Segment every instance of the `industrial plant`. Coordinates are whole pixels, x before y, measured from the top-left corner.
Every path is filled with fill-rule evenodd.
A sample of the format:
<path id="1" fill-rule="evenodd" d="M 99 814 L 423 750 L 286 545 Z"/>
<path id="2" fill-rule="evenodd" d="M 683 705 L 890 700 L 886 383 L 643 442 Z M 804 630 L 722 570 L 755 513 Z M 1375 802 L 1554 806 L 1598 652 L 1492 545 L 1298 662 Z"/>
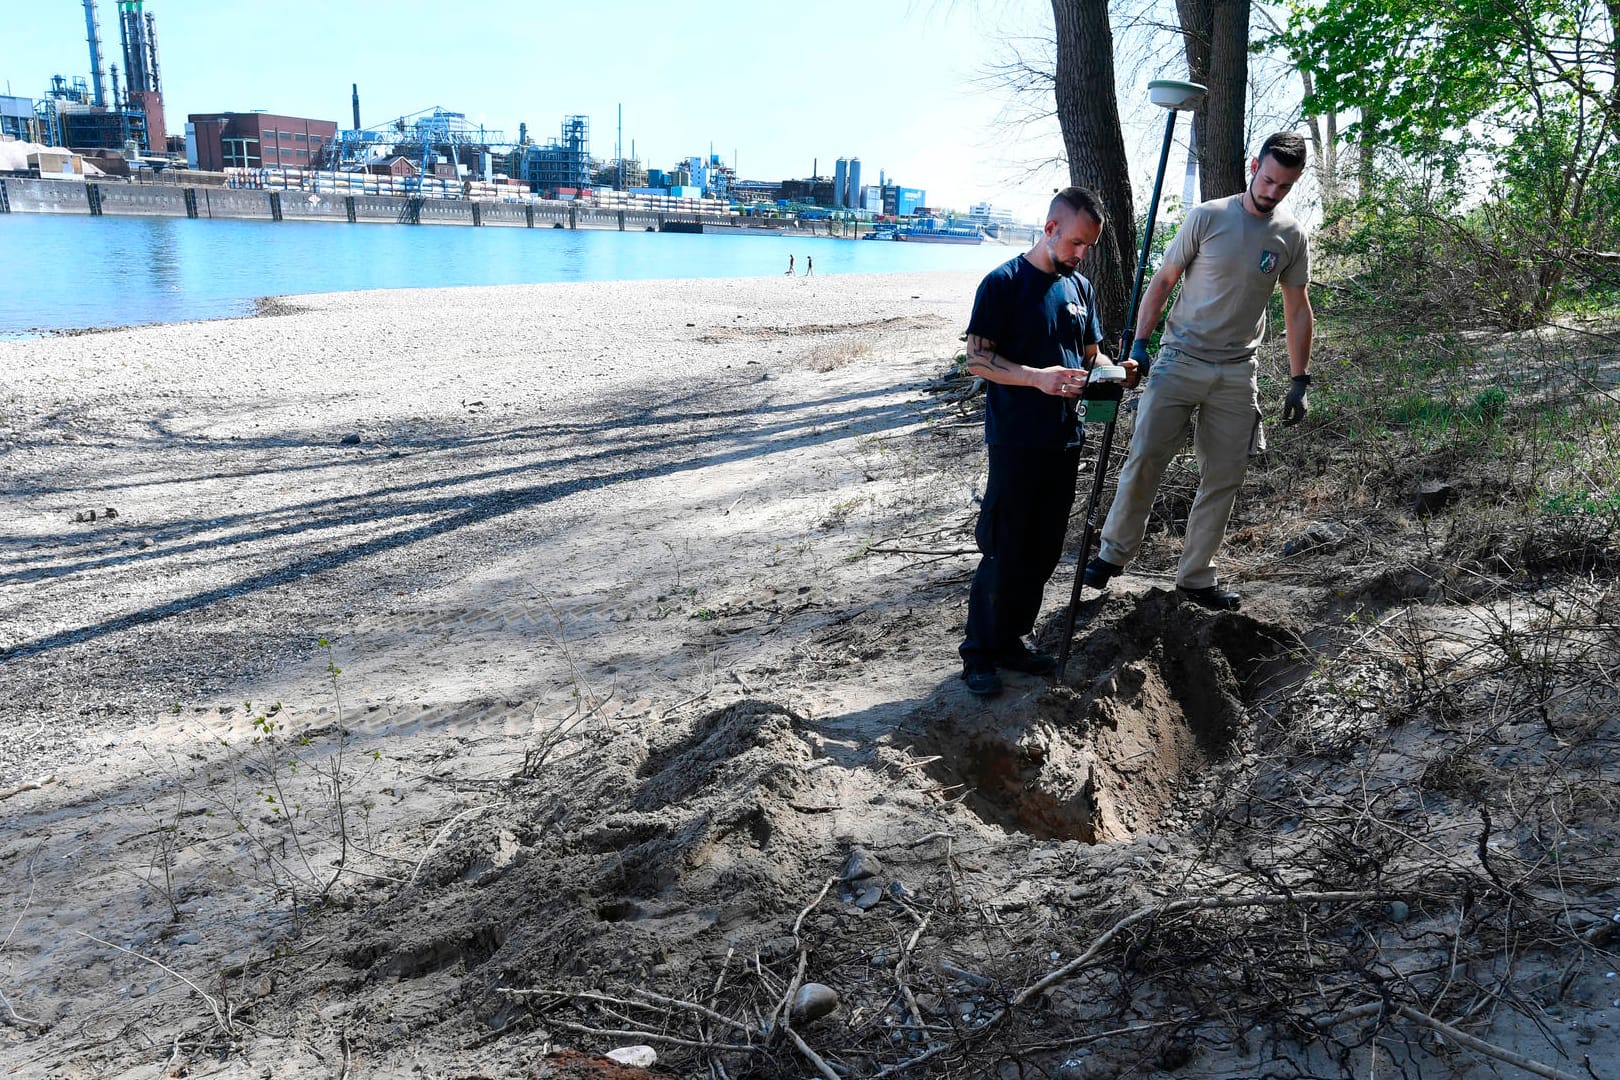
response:
<path id="1" fill-rule="evenodd" d="M 54 75 L 44 97 L 36 102 L 26 98 L 0 98 L 0 137 L 27 138 L 55 147 L 65 147 L 106 160 L 165 156 L 169 149 L 164 114 L 155 18 L 140 0 L 116 0 L 123 66 L 106 62 L 96 0 L 83 0 L 90 65 L 90 77 Z M 116 165 L 111 171 L 123 173 Z"/>
<path id="2" fill-rule="evenodd" d="M 165 119 L 156 18 L 143 0 L 116 0 L 119 50 L 107 64 L 96 0 L 83 0 L 90 75 L 54 75 L 41 98 L 0 96 L 0 176 L 107 178 L 346 197 L 355 195 L 499 202 L 564 201 L 601 209 L 704 214 L 837 222 L 843 235 L 859 235 L 861 223 L 883 222 L 875 238 L 971 241 L 998 232 L 1007 217 L 980 206 L 970 215 L 944 215 L 929 209 L 925 190 L 901 185 L 879 170 L 877 184 L 864 182 L 861 158 L 841 155 L 827 178 L 814 158 L 809 176 L 775 181 L 743 180 L 715 151 L 681 158 L 667 167 L 651 167 L 623 149 L 622 118 L 612 135 L 613 153 L 602 158 L 593 153 L 591 118 L 564 114 L 553 135 L 533 139 L 525 122 L 514 135 L 470 122 L 464 112 L 435 106 L 407 115 L 362 124 L 360 86 L 352 85 L 348 128 L 335 119 L 292 116 L 261 110 L 187 113 L 182 134 L 171 135 Z M 24 161 L 3 151 L 8 141 L 31 147 Z"/>

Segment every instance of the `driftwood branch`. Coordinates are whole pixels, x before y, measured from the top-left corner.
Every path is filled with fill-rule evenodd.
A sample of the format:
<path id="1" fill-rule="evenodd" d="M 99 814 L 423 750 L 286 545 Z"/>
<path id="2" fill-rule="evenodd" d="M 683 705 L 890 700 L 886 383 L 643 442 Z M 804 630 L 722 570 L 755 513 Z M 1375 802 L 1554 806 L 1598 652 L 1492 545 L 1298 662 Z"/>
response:
<path id="1" fill-rule="evenodd" d="M 1573 1074 L 1562 1071 L 1478 1038 L 1431 1016 L 1406 1003 L 1389 1003 L 1377 1001 L 1343 1010 L 1328 1022 L 1327 1027 L 1339 1026 L 1371 1018 L 1394 1014 L 1426 1028 L 1459 1045 L 1549 1080 L 1583 1080 Z"/>
<path id="2" fill-rule="evenodd" d="M 18 1026 L 44 1031 L 49 1029 L 50 1025 L 42 1021 L 31 1019 L 18 1014 L 2 990 L 0 992 L 0 1004 L 4 1005 L 9 1021 Z"/>
<path id="3" fill-rule="evenodd" d="M 442 827 L 434 837 L 416 864 L 406 885 L 407 889 L 414 885 L 422 868 L 439 843 L 457 823 L 479 810 L 484 808 L 480 805 L 468 808 L 454 817 Z"/>
<path id="4" fill-rule="evenodd" d="M 1083 967 L 1115 938 L 1134 925 L 1160 916 L 1195 911 L 1264 906 L 1279 906 L 1320 903 L 1341 904 L 1393 899 L 1395 894 L 1378 892 L 1298 892 L 1232 897 L 1195 897 L 1142 908 L 1118 921 L 1112 927 L 1097 938 L 1085 952 L 1014 995 L 1010 1002 L 1011 1007 L 1018 1008 Z"/>
<path id="5" fill-rule="evenodd" d="M 784 1031 L 800 1053 L 814 1066 L 819 1074 L 826 1080 L 842 1080 L 838 1073 L 833 1070 L 791 1027 L 784 1027 Z"/>
<path id="6" fill-rule="evenodd" d="M 1551 1067 L 1480 1039 L 1423 1013 L 1410 1005 L 1402 1003 L 1394 1006 L 1394 1011 L 1406 1019 L 1425 1027 L 1460 1045 L 1549 1080 L 1581 1080 L 1574 1075 Z"/>
<path id="7" fill-rule="evenodd" d="M 191 979 L 158 961 L 133 950 L 87 933 L 75 930 L 74 933 L 89 940 L 132 956 L 156 967 L 188 986 L 200 996 L 209 1006 L 221 1031 L 227 1035 L 233 1034 L 233 1027 L 223 1011 L 219 1001 L 205 991 Z"/>
<path id="8" fill-rule="evenodd" d="M 717 1050 L 744 1053 L 756 1053 L 759 1047 L 743 1044 L 719 1043 L 682 1038 L 649 1031 L 620 1029 L 602 1029 L 551 1017 L 547 1023 L 563 1029 L 607 1039 L 646 1041 L 704 1050 Z"/>

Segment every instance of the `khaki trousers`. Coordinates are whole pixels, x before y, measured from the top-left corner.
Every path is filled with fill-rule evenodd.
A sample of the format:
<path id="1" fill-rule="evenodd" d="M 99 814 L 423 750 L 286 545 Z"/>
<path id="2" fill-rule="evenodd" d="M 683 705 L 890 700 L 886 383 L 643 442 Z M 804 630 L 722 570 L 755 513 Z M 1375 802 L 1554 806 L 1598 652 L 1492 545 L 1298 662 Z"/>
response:
<path id="1" fill-rule="evenodd" d="M 1237 493 L 1241 487 L 1260 416 L 1257 404 L 1257 364 L 1253 359 L 1225 364 L 1202 361 L 1171 348 L 1164 348 L 1153 363 L 1132 434 L 1129 452 L 1101 536 L 1100 557 L 1123 567 L 1136 555 L 1144 536 L 1147 520 L 1165 469 L 1184 444 L 1186 427 L 1196 409 L 1197 417 L 1194 445 L 1201 476 L 1189 518 L 1176 583 L 1187 588 L 1202 588 L 1218 583 L 1213 558 L 1222 543 Z"/>

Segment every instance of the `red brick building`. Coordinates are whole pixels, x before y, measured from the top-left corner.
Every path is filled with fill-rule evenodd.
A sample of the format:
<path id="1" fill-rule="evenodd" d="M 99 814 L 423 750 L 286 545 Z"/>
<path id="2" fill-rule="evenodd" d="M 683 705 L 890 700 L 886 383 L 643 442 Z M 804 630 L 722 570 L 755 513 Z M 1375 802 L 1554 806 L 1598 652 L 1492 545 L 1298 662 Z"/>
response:
<path id="1" fill-rule="evenodd" d="M 188 158 L 192 167 L 209 171 L 220 171 L 231 168 L 268 169 L 313 168 L 320 162 L 322 147 L 336 140 L 338 126 L 336 122 L 254 112 L 243 113 L 191 114 L 187 124 Z"/>
<path id="2" fill-rule="evenodd" d="M 377 175 L 385 175 L 393 177 L 415 177 L 419 171 L 416 165 L 407 158 L 400 156 L 395 156 L 385 160 L 369 162 L 364 167 L 365 173 Z"/>

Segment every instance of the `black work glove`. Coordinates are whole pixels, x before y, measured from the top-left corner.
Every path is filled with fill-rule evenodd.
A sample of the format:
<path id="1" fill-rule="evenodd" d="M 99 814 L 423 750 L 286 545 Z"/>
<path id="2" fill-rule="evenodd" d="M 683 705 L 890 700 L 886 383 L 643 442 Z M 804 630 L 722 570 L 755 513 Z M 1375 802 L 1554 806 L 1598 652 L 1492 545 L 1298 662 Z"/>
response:
<path id="1" fill-rule="evenodd" d="M 1147 378 L 1152 359 L 1148 351 L 1146 339 L 1134 339 L 1130 350 L 1129 358 L 1137 362 L 1136 381 L 1139 384 Z"/>
<path id="2" fill-rule="evenodd" d="M 1285 399 L 1281 422 L 1285 426 L 1291 426 L 1303 420 L 1309 411 L 1308 396 L 1308 389 L 1311 379 L 1310 374 L 1292 375 L 1290 389 Z"/>

